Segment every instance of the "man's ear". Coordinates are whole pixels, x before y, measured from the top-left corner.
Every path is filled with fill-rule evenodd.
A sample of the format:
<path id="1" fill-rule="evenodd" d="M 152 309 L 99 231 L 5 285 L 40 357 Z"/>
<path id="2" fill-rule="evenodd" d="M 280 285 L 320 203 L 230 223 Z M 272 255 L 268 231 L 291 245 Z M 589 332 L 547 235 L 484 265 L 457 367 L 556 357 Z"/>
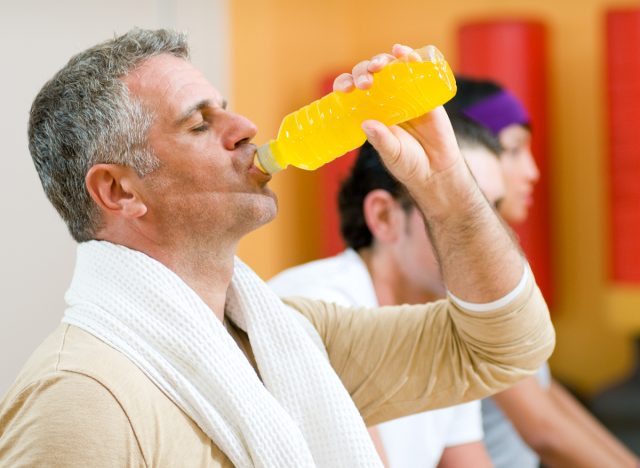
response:
<path id="1" fill-rule="evenodd" d="M 147 206 L 140 197 L 136 189 L 136 183 L 140 178 L 133 169 L 122 165 L 112 164 L 96 164 L 90 168 L 85 178 L 86 187 L 91 197 L 104 213 L 127 218 L 138 218 L 146 214 Z"/>
<path id="2" fill-rule="evenodd" d="M 404 227 L 403 210 L 399 203 L 388 191 L 381 189 L 377 189 L 368 193 L 363 202 L 363 211 L 365 220 L 369 229 L 373 236 L 374 240 L 386 243 L 394 242 Z"/>

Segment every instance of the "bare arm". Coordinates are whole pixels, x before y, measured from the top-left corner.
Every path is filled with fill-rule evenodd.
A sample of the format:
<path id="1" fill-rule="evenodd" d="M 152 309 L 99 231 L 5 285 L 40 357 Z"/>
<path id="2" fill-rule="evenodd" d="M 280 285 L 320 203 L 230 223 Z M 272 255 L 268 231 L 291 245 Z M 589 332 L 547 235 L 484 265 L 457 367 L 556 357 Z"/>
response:
<path id="1" fill-rule="evenodd" d="M 458 406 L 452 409 L 453 413 L 453 418 L 447 435 L 446 444 L 438 465 L 439 468 L 455 468 L 471 466 L 475 468 L 489 468 L 493 466 L 485 445 L 483 437 L 481 401 L 475 401 L 467 404 Z"/>
<path id="2" fill-rule="evenodd" d="M 550 397 L 554 402 L 559 411 L 562 411 L 565 416 L 571 420 L 585 432 L 598 447 L 610 454 L 612 460 L 616 460 L 616 466 L 626 466 L 633 467 L 640 466 L 640 459 L 629 450 L 617 439 L 573 397 L 563 386 L 554 380 L 552 380 L 551 385 L 548 391 Z"/>
<path id="3" fill-rule="evenodd" d="M 445 448 L 437 468 L 458 468 L 463 467 L 488 468 L 492 467 L 492 463 L 484 445 L 481 441 L 478 441 Z"/>
<path id="4" fill-rule="evenodd" d="M 373 442 L 377 452 L 384 466 L 388 467 L 389 465 L 384 446 L 377 427 L 378 426 L 368 427 L 369 434 Z"/>
<path id="5" fill-rule="evenodd" d="M 632 458 L 623 459 L 613 453 L 596 439 L 578 420 L 573 419 L 539 383 L 534 377 L 529 377 L 510 388 L 494 396 L 495 401 L 510 420 L 526 443 L 538 454 L 545 465 L 551 467 L 578 467 L 583 468 L 609 466 L 633 467 L 637 466 Z"/>

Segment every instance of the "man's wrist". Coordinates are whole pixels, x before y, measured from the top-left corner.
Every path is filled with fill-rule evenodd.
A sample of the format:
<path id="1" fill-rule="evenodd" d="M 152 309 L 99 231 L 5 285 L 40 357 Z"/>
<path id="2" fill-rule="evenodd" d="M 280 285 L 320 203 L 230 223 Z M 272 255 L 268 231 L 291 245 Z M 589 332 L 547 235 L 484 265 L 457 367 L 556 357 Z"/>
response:
<path id="1" fill-rule="evenodd" d="M 528 264 L 523 258 L 523 273 L 519 282 L 514 289 L 502 297 L 493 301 L 482 303 L 468 302 L 459 298 L 449 291 L 447 293 L 453 303 L 454 303 L 461 308 L 471 312 L 486 312 L 495 310 L 507 306 L 519 296 L 525 289 L 527 283 L 532 275 Z"/>
<path id="2" fill-rule="evenodd" d="M 423 191 L 416 196 L 411 192 L 424 215 L 433 247 L 440 262 L 443 279 L 449 290 L 471 302 L 489 302 L 508 293 L 518 284 L 522 274 L 522 258 L 518 248 L 493 209 L 479 189 L 465 162 L 461 160 L 448 169 L 439 173 L 426 183 Z"/>
<path id="3" fill-rule="evenodd" d="M 447 219 L 451 220 L 457 216 L 467 217 L 478 210 L 478 206 L 486 202 L 462 156 L 460 156 L 456 162 L 448 168 L 432 175 L 421 185 L 406 186 L 410 193 L 429 224 Z"/>

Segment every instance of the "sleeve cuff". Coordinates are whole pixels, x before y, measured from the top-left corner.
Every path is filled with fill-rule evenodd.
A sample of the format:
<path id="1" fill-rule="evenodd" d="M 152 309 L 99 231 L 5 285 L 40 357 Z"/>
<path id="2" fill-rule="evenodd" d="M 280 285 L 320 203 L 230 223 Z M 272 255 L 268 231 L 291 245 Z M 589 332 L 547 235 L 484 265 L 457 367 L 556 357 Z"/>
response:
<path id="1" fill-rule="evenodd" d="M 523 260 L 524 271 L 521 279 L 516 287 L 510 292 L 503 297 L 489 303 L 473 303 L 464 301 L 458 298 L 449 291 L 447 293 L 452 302 L 461 308 L 473 312 L 488 312 L 506 306 L 522 293 L 531 275 L 530 268 L 527 262 Z"/>

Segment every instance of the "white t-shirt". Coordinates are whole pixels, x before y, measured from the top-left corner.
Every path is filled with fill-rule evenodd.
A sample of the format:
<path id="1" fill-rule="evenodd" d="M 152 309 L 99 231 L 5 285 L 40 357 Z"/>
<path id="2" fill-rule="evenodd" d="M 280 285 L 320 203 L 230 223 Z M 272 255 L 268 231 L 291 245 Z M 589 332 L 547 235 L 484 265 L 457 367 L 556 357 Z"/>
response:
<path id="1" fill-rule="evenodd" d="M 436 467 L 445 448 L 482 440 L 483 436 L 480 401 L 474 402 L 408 416 L 378 425 L 379 431 L 391 468 L 421 467 Z M 374 288 L 366 266 L 355 251 L 348 249 L 337 256 L 312 262 L 286 270 L 272 278 L 268 283 L 280 297 L 299 296 L 333 302 L 347 306 L 377 307 L 378 303 Z"/>

